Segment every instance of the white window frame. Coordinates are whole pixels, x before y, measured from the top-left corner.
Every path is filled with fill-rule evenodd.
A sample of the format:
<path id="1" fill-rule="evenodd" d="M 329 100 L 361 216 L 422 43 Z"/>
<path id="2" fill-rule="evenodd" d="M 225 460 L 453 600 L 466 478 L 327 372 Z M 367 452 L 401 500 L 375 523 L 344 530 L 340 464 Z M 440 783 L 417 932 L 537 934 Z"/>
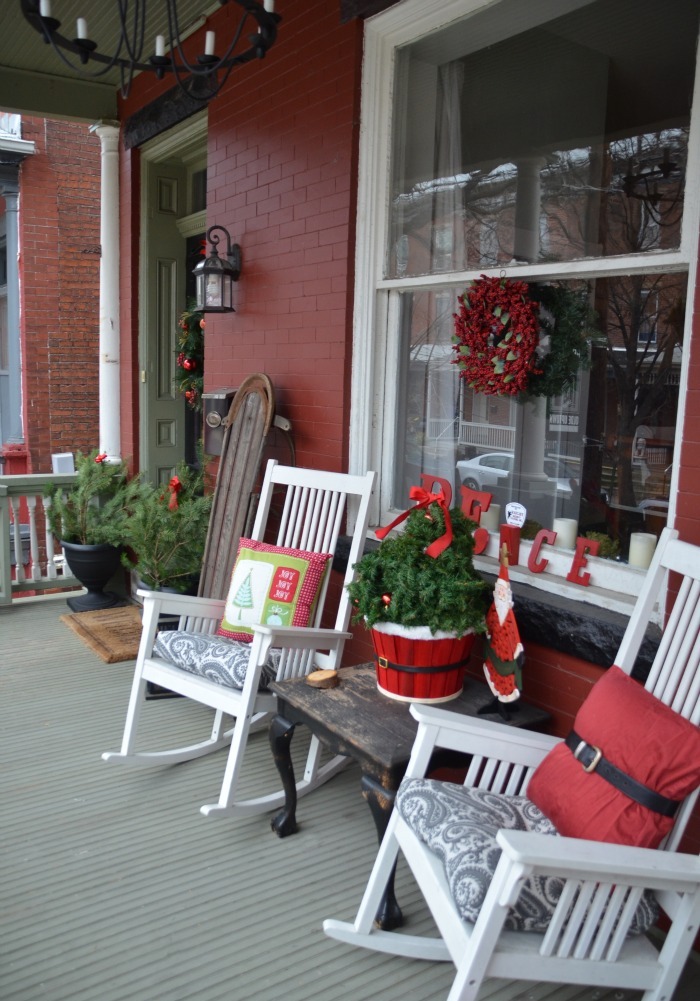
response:
<path id="1" fill-rule="evenodd" d="M 499 274 L 501 269 L 485 269 L 411 278 L 384 279 L 384 263 L 389 229 L 392 105 L 397 49 L 467 16 L 502 3 L 504 7 L 513 0 L 406 0 L 365 22 L 357 209 L 349 468 L 356 473 L 371 468 L 379 473 L 371 524 L 384 524 L 396 513 L 392 506 L 392 478 L 394 466 L 394 415 L 398 409 L 396 373 L 399 369 L 399 338 L 391 334 L 399 330 L 399 291 L 434 290 L 465 284 L 482 273 Z M 693 303 L 697 274 L 697 242 L 700 219 L 700 73 L 696 68 L 690 131 L 681 245 L 678 250 L 556 263 L 509 266 L 508 277 L 532 281 L 551 277 L 584 278 L 670 271 L 688 272 L 688 303 Z M 511 570 L 511 580 L 522 580 L 546 590 L 566 593 L 575 598 L 627 612 L 642 583 L 643 572 L 604 560 L 592 560 L 600 586 L 583 587 L 565 582 L 571 555 L 547 552 L 556 581 L 549 581 L 550 574 L 531 574 L 526 567 L 529 543 L 521 545 L 521 565 Z M 585 4 L 590 0 L 529 0 L 527 9 L 539 20 L 560 15 Z M 686 406 L 689 350 L 683 351 L 674 456 L 681 456 L 683 418 Z M 668 523 L 674 524 L 679 471 L 676 461 L 671 478 Z M 498 545 L 493 535 L 483 567 L 493 569 Z M 691 345 L 692 308 L 687 308 L 684 344 Z M 499 27 L 506 28 L 509 20 L 504 16 Z"/>

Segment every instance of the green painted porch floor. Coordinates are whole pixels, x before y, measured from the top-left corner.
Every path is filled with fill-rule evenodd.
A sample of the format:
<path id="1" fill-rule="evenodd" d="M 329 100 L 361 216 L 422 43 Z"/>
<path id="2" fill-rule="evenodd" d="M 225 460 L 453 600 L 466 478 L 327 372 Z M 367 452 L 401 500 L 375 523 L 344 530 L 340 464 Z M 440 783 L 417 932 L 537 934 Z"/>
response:
<path id="1" fill-rule="evenodd" d="M 408 961 L 350 948 L 325 938 L 320 928 L 324 917 L 352 918 L 376 849 L 373 821 L 359 791 L 359 773 L 353 765 L 299 804 L 300 833 L 281 841 L 270 831 L 268 815 L 240 821 L 208 820 L 198 813 L 200 804 L 215 800 L 224 761 L 222 754 L 170 768 L 140 770 L 102 763 L 101 751 L 118 748 L 133 663 L 104 665 L 58 618 L 67 611 L 65 600 L 40 600 L 0 609 L 1 800 L 0 813 L 0 1001 L 279 1001 L 443 1001 L 452 979 L 451 966 Z M 161 747 L 190 740 L 206 725 L 209 711 L 175 699 L 149 702 L 145 710 Z M 608 992 L 492 980 L 483 986 L 482 999 L 536 1001 L 621 1001 L 638 996 L 633 992 Z M 249 790 L 272 789 L 276 776 L 264 732 L 253 737 L 245 780 Z M 424 923 L 409 875 L 400 868 L 396 890 L 416 929 Z M 675 1000 L 697 1001 L 700 967 L 691 959 Z M 294 742 L 301 751 L 306 739 L 300 732 Z"/>

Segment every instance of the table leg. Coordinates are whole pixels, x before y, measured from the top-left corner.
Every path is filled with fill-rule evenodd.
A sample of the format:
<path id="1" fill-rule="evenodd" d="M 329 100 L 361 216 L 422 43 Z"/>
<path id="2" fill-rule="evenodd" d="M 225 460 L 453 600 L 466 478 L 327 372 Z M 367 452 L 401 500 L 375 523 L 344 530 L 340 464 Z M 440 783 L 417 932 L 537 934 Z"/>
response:
<path id="1" fill-rule="evenodd" d="M 296 783 L 291 755 L 291 742 L 296 725 L 278 714 L 273 717 L 269 729 L 269 739 L 275 764 L 281 779 L 285 795 L 285 807 L 271 819 L 271 828 L 280 838 L 296 833 L 298 829 L 295 816 L 297 801 Z"/>
<path id="2" fill-rule="evenodd" d="M 361 781 L 362 793 L 369 806 L 377 831 L 380 845 L 386 830 L 393 807 L 396 791 L 385 789 L 379 782 L 367 775 L 363 775 Z M 396 865 L 394 865 L 375 919 L 375 923 L 379 929 L 390 931 L 401 926 L 403 922 L 402 912 L 394 894 L 394 881 Z"/>

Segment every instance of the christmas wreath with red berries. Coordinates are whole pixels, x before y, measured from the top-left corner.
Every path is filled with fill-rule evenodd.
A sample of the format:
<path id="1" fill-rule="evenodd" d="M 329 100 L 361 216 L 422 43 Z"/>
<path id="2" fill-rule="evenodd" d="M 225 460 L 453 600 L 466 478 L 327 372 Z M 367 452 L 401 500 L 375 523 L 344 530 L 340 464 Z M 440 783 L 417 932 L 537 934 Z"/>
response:
<path id="1" fill-rule="evenodd" d="M 182 313 L 179 325 L 179 351 L 176 361 L 176 381 L 178 391 L 184 395 L 188 406 L 195 410 L 201 410 L 201 396 L 203 391 L 204 343 L 204 332 L 205 322 L 201 311 L 189 309 Z"/>
<path id="2" fill-rule="evenodd" d="M 575 289 L 560 283 L 551 283 L 529 286 L 526 282 L 482 275 L 479 279 L 473 280 L 458 299 L 459 311 L 454 314 L 454 349 L 461 376 L 475 392 L 487 395 L 557 396 L 574 383 L 580 369 L 590 365 L 588 341 L 600 336 L 594 311 L 589 307 L 587 289 Z"/>
<path id="3" fill-rule="evenodd" d="M 542 371 L 537 367 L 536 351 L 539 341 L 538 303 L 530 298 L 528 285 L 524 282 L 483 275 L 478 279 L 473 280 L 458 299 L 459 309 L 455 315 L 455 348 L 461 376 L 475 392 L 490 395 L 518 395 L 527 391 L 529 379 Z"/>

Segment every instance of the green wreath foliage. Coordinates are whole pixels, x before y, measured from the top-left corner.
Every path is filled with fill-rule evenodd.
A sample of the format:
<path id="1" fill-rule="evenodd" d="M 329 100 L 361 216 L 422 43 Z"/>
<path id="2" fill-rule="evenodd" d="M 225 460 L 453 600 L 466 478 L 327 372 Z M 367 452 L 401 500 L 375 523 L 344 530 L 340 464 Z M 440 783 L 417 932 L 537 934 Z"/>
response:
<path id="1" fill-rule="evenodd" d="M 541 372 L 530 376 L 524 397 L 557 397 L 575 383 L 579 371 L 590 367 L 589 341 L 601 336 L 595 311 L 590 307 L 586 290 L 574 290 L 567 284 L 555 282 L 531 285 L 531 296 L 540 304 L 540 342 L 544 336 L 550 335 L 550 352 L 537 361 Z"/>
<path id="2" fill-rule="evenodd" d="M 178 391 L 185 397 L 188 406 L 195 410 L 201 410 L 204 381 L 204 314 L 190 307 L 182 313 L 180 318 L 178 344 L 179 350 L 176 361 L 176 372 L 175 379 Z"/>
<path id="3" fill-rule="evenodd" d="M 491 590 L 475 570 L 473 564 L 474 530 L 477 526 L 456 507 L 450 510 L 454 541 L 436 558 L 426 555 L 425 549 L 445 532 L 445 518 L 439 504 L 433 503 L 429 508 L 413 509 L 409 515 L 403 532 L 385 539 L 378 548 L 365 554 L 355 566 L 358 575 L 347 587 L 354 606 L 354 621 L 363 621 L 368 628 L 379 622 L 400 624 L 406 626 L 428 626 L 433 634 L 439 630 L 463 634 L 470 630 L 483 633 L 485 626 L 485 614 Z"/>

